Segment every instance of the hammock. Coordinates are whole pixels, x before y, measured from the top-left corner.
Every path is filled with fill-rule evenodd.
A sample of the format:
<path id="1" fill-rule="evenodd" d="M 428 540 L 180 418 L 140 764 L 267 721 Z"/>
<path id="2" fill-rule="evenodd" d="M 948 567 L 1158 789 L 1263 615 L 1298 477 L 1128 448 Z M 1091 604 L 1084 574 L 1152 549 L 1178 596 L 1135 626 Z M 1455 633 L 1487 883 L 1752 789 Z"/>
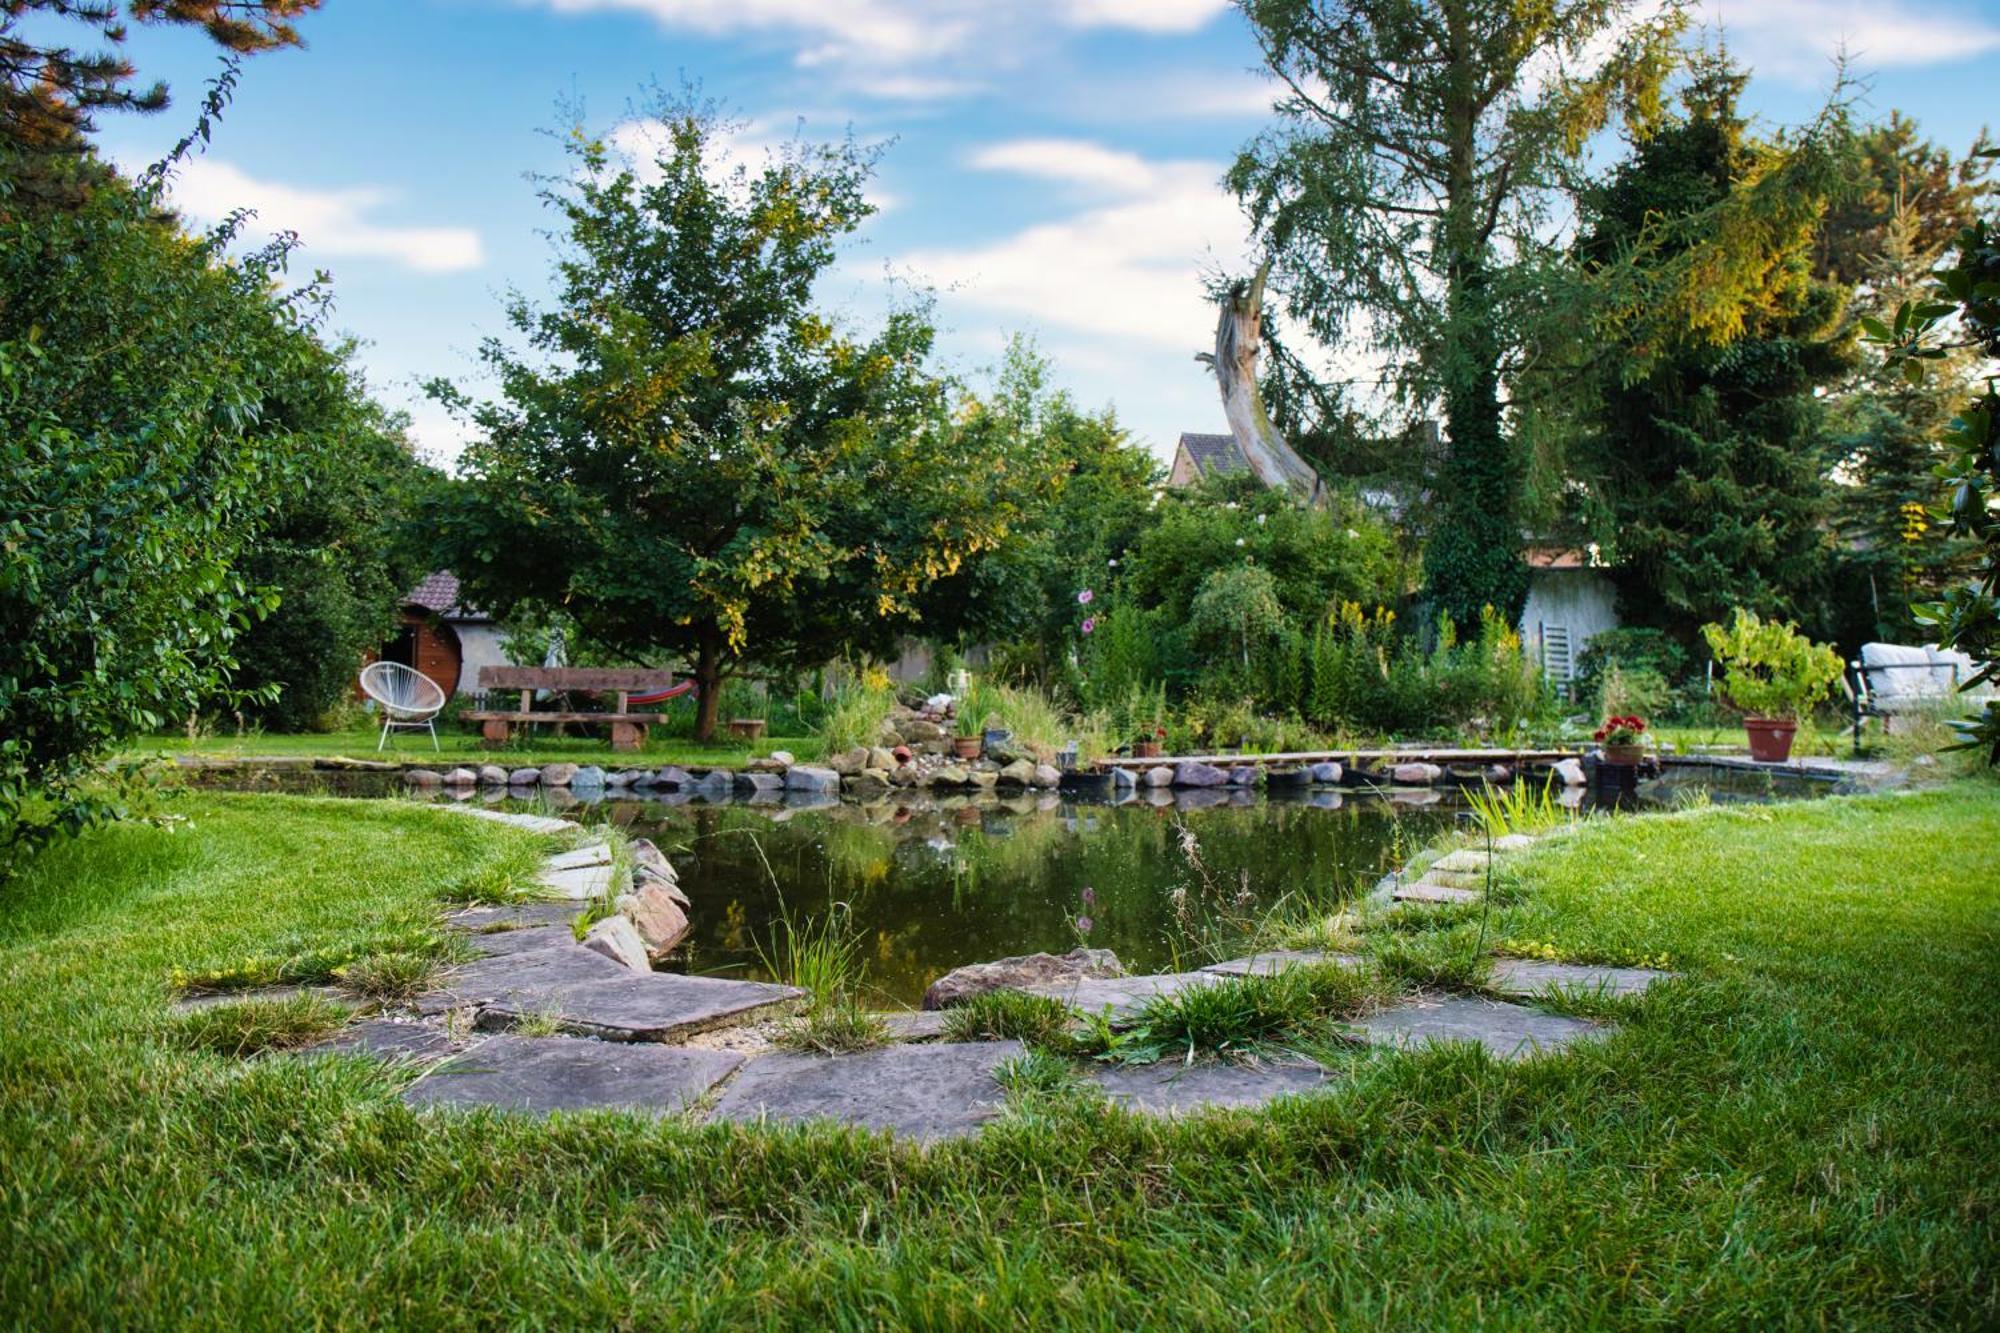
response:
<path id="1" fill-rule="evenodd" d="M 666 702 L 690 693 L 696 691 L 697 681 L 690 679 L 665 689 L 644 693 L 632 693 L 627 695 L 627 707 L 650 706 Z"/>

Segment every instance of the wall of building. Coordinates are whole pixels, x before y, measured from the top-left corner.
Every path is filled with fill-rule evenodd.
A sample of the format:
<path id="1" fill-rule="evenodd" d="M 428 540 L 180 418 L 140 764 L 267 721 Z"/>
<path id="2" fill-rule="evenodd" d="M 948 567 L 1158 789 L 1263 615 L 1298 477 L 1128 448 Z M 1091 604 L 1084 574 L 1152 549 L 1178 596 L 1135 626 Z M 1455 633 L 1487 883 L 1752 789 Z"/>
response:
<path id="1" fill-rule="evenodd" d="M 1575 662 L 1592 636 L 1618 626 L 1615 589 L 1610 579 L 1600 571 L 1589 569 L 1532 569 L 1529 594 L 1519 623 L 1525 649 L 1532 660 L 1548 661 L 1550 629 L 1567 630 L 1570 670 L 1551 672 L 1560 680 L 1572 678 Z"/>

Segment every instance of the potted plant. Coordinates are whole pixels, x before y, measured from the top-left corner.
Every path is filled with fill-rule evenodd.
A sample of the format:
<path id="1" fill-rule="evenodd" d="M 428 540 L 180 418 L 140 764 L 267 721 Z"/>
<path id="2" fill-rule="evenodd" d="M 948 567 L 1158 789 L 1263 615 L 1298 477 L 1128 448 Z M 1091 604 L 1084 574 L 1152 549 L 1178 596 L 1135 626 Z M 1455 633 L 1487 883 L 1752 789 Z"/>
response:
<path id="1" fill-rule="evenodd" d="M 1800 718 L 1826 698 L 1842 673 L 1842 660 L 1832 647 L 1813 643 L 1788 622 L 1762 620 L 1754 613 L 1737 607 L 1729 625 L 1705 624 L 1702 633 L 1724 673 L 1721 692 L 1727 704 L 1743 713 L 1752 759 L 1761 762 L 1781 762 L 1788 758 Z"/>
<path id="2" fill-rule="evenodd" d="M 1594 734 L 1592 738 L 1600 744 L 1602 763 L 1624 766 L 1636 766 L 1643 757 L 1644 751 L 1642 738 L 1646 728 L 1645 720 L 1635 715 L 1614 716 L 1607 718 Z"/>
<path id="3" fill-rule="evenodd" d="M 1162 756 L 1164 743 L 1167 733 L 1164 725 L 1154 724 L 1152 728 L 1141 732 L 1133 742 L 1132 751 L 1135 758 L 1156 758 Z"/>
<path id="4" fill-rule="evenodd" d="M 976 760 L 983 752 L 983 721 L 980 701 L 975 690 L 969 687 L 959 695 L 954 705 L 953 726 L 953 746 L 955 757 L 964 760 Z"/>

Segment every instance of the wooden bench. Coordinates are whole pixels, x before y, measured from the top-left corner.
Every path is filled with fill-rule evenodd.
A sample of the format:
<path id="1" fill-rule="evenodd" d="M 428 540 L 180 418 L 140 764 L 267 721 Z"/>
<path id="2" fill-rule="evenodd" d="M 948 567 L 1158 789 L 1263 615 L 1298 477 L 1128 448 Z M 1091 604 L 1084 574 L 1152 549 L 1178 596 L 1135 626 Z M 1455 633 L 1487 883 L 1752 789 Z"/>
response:
<path id="1" fill-rule="evenodd" d="M 479 669 L 478 682 L 481 691 L 520 691 L 519 710 L 484 710 L 462 713 L 463 718 L 481 723 L 484 744 L 494 747 L 508 743 L 513 725 L 541 723 L 609 724 L 613 750 L 636 750 L 643 746 L 648 725 L 666 722 L 666 713 L 628 711 L 630 693 L 650 693 L 677 685 L 677 672 L 660 670 L 486 666 Z M 615 708 L 608 712 L 535 711 L 534 692 L 544 690 L 616 694 Z"/>

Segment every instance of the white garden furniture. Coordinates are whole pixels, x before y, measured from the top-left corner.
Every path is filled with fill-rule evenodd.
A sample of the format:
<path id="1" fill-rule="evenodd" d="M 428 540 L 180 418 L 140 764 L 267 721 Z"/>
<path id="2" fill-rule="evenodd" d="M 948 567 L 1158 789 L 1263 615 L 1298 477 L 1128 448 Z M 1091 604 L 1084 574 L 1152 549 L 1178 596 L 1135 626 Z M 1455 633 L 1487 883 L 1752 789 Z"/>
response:
<path id="1" fill-rule="evenodd" d="M 435 732 L 434 719 L 448 700 L 443 690 L 425 674 L 400 663 L 383 661 L 369 664 L 360 672 L 360 685 L 364 693 L 380 707 L 383 717 L 383 727 L 377 750 L 383 749 L 391 732 L 397 729 L 428 730 L 435 750 L 440 749 Z"/>

